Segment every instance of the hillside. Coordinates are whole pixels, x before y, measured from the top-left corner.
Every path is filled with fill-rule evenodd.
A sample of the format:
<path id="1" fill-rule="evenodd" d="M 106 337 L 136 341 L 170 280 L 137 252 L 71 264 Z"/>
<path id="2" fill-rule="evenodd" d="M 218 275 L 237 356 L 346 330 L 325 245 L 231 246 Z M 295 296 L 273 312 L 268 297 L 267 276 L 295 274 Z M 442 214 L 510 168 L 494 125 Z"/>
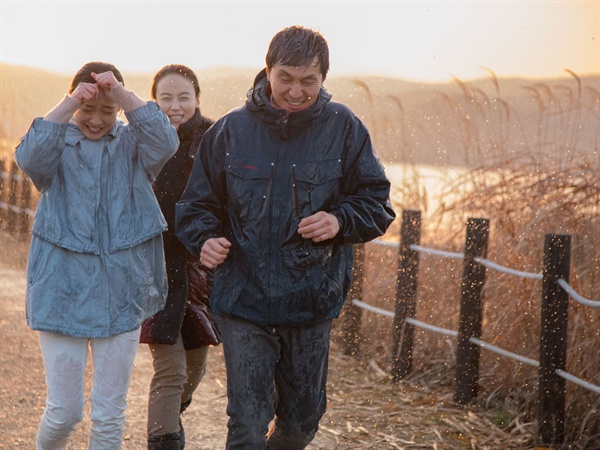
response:
<path id="1" fill-rule="evenodd" d="M 386 161 L 466 166 L 479 164 L 484 158 L 511 158 L 524 152 L 532 152 L 547 157 L 560 159 L 562 155 L 581 152 L 597 155 L 600 129 L 600 76 L 579 78 L 566 72 L 565 78 L 549 80 L 497 79 L 490 73 L 489 77 L 467 82 L 457 81 L 445 84 L 417 83 L 394 78 L 370 76 L 329 76 L 325 83 L 335 100 L 347 104 L 368 125 L 380 156 Z M 71 76 L 27 67 L 0 64 L 0 134 L 10 142 L 17 140 L 27 131 L 33 117 L 44 114 L 64 96 L 70 84 Z M 202 92 L 201 102 L 203 113 L 215 119 L 233 108 L 241 105 L 258 69 L 238 69 L 220 67 L 197 72 L 200 79 Z M 126 85 L 143 98 L 148 98 L 152 74 L 124 74 Z"/>

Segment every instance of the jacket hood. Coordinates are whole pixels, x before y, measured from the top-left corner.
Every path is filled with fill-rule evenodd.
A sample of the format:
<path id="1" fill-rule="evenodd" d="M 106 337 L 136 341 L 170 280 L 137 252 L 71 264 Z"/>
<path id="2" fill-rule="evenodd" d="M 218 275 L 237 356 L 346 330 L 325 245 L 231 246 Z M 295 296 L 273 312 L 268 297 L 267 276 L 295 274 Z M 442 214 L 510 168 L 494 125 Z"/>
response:
<path id="1" fill-rule="evenodd" d="M 325 88 L 321 87 L 317 100 L 311 107 L 297 112 L 290 112 L 276 107 L 271 101 L 271 87 L 266 75 L 266 69 L 263 69 L 255 78 L 252 88 L 248 91 L 246 105 L 249 111 L 259 116 L 269 130 L 278 136 L 283 139 L 292 138 L 297 136 L 312 125 L 313 121 L 318 115 L 322 113 L 324 106 L 331 100 L 332 96 Z"/>

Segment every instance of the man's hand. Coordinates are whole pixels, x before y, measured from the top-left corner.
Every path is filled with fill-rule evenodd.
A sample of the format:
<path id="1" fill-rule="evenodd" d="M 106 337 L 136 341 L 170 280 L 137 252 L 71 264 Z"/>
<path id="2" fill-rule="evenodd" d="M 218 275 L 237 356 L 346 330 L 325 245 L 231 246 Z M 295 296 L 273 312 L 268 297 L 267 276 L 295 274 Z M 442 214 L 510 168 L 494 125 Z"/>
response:
<path id="1" fill-rule="evenodd" d="M 206 241 L 202 247 L 200 257 L 200 261 L 206 268 L 213 269 L 223 262 L 228 255 L 231 244 L 227 239 L 222 237 L 223 238 L 211 238 Z"/>
<path id="2" fill-rule="evenodd" d="M 322 211 L 320 211 L 312 215 L 302 219 L 299 224 L 298 232 L 304 239 L 310 239 L 314 242 L 321 242 L 335 237 L 339 231 L 339 224 L 337 218 L 333 215 Z"/>

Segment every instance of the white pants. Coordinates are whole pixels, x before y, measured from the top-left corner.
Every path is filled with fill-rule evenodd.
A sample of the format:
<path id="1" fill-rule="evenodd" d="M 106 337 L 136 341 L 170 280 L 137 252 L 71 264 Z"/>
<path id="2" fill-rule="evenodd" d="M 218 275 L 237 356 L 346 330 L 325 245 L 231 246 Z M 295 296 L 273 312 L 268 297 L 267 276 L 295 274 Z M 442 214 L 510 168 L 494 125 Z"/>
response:
<path id="1" fill-rule="evenodd" d="M 125 419 L 126 397 L 130 382 L 133 364 L 138 349 L 140 329 L 137 330 L 105 338 L 77 338 L 46 332 L 39 332 L 41 350 L 44 362 L 47 391 L 46 405 L 37 436 L 37 450 L 53 450 L 66 449 L 71 433 L 82 419 L 85 401 L 85 370 L 89 349 L 91 349 L 93 368 L 91 399 L 91 427 L 88 450 L 115 449 L 121 449 Z"/>

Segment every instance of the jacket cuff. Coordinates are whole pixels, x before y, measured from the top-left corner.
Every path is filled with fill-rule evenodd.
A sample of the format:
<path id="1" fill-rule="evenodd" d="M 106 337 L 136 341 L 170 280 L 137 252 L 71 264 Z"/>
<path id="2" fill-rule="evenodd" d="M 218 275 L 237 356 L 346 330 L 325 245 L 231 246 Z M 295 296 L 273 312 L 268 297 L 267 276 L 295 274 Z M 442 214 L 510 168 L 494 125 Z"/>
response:
<path id="1" fill-rule="evenodd" d="M 337 219 L 339 227 L 339 230 L 337 234 L 333 239 L 335 241 L 342 242 L 345 234 L 346 225 L 342 211 L 338 209 L 338 210 L 329 211 L 329 213 L 333 215 Z"/>
<path id="2" fill-rule="evenodd" d="M 36 132 L 48 134 L 55 134 L 60 133 L 65 131 L 68 125 L 67 123 L 59 122 L 52 121 L 42 117 L 38 117 L 33 120 L 32 127 Z"/>
<path id="3" fill-rule="evenodd" d="M 117 103 L 126 113 L 134 110 L 142 106 L 145 102 L 134 94 L 135 93 L 126 89 L 119 83 L 116 87 L 111 88 L 110 95 Z"/>
<path id="4" fill-rule="evenodd" d="M 78 110 L 81 105 L 81 103 L 72 97 L 67 94 L 59 104 L 58 104 L 44 116 L 44 120 L 56 123 L 66 123 L 70 120 L 74 113 Z"/>

